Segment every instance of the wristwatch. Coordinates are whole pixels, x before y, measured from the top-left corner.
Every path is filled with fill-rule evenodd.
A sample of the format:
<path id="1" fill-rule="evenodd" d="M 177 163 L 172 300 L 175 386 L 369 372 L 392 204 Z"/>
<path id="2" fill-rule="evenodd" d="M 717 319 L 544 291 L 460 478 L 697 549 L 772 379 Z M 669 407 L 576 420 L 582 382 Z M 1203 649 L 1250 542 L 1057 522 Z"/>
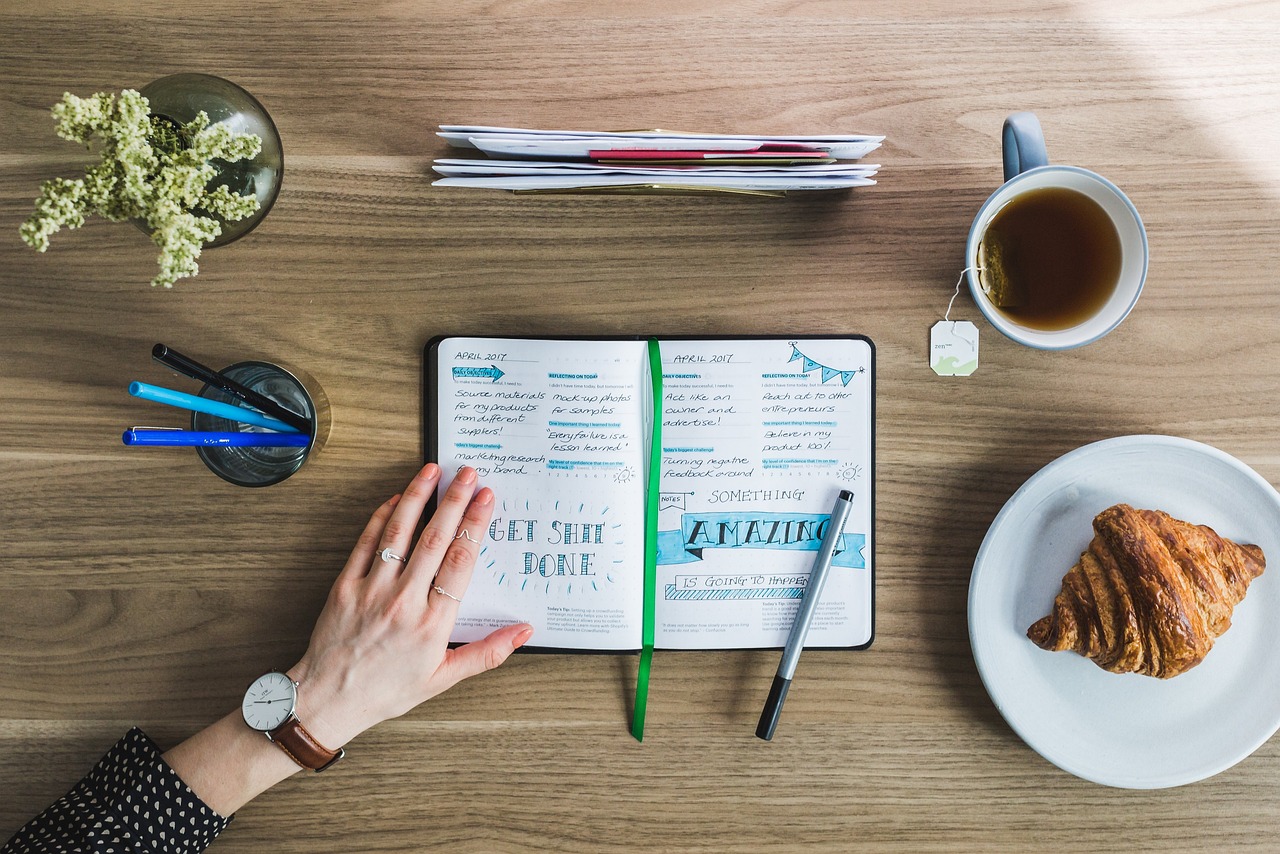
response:
<path id="1" fill-rule="evenodd" d="M 242 715 L 247 725 L 253 729 L 263 733 L 301 767 L 317 772 L 323 771 L 343 757 L 346 753 L 342 748 L 332 751 L 320 745 L 304 727 L 296 715 L 297 689 L 299 684 L 283 672 L 271 671 L 257 678 L 246 691 L 242 704 Z"/>

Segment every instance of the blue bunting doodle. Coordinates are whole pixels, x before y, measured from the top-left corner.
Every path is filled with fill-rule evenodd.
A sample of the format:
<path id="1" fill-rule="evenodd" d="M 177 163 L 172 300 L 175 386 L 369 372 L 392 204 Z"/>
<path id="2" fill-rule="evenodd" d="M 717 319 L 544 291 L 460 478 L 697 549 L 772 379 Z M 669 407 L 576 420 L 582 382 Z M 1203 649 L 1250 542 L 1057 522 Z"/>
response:
<path id="1" fill-rule="evenodd" d="M 847 386 L 856 374 L 865 372 L 865 367 L 860 367 L 854 370 L 841 370 L 821 364 L 804 355 L 798 348 L 795 342 L 790 342 L 792 349 L 792 354 L 788 362 L 802 361 L 803 372 L 807 373 L 821 369 L 821 382 L 825 383 L 838 376 L 842 380 L 842 385 Z"/>

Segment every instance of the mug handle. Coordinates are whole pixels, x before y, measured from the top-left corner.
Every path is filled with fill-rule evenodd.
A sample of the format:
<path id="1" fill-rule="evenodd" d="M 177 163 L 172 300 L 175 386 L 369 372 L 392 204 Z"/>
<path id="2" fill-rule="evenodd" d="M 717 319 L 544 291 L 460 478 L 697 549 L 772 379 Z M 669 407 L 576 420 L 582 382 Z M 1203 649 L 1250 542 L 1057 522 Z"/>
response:
<path id="1" fill-rule="evenodd" d="M 1035 114 L 1030 112 L 1018 112 L 1008 116 L 1004 123 L 1002 144 L 1004 177 L 1005 182 L 1021 173 L 1037 167 L 1048 165 L 1045 143 L 1041 126 Z"/>

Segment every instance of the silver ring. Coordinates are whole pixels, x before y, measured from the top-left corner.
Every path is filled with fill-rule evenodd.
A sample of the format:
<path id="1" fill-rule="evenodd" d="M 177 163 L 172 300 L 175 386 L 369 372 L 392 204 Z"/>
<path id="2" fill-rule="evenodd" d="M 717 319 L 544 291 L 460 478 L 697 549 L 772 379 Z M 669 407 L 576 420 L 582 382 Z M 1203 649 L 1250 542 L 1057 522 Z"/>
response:
<path id="1" fill-rule="evenodd" d="M 433 585 L 433 590 L 438 593 L 460 604 L 463 600 L 446 591 L 438 585 Z"/>
<path id="2" fill-rule="evenodd" d="M 472 536 L 467 530 L 463 529 L 458 531 L 453 540 L 465 539 L 479 546 L 480 542 L 474 538 Z"/>
<path id="3" fill-rule="evenodd" d="M 408 558 L 397 554 L 388 547 L 377 553 L 378 557 L 385 561 L 396 561 L 408 564 Z"/>

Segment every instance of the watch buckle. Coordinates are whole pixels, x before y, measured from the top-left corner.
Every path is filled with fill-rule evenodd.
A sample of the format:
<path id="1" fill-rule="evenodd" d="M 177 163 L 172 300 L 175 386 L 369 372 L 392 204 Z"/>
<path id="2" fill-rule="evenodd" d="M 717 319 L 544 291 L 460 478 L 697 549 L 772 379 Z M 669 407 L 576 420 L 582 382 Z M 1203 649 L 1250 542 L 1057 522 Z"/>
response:
<path id="1" fill-rule="evenodd" d="M 315 773 L 323 772 L 340 760 L 345 757 L 345 749 L 340 747 L 335 756 L 324 765 L 322 767 L 315 769 Z"/>

